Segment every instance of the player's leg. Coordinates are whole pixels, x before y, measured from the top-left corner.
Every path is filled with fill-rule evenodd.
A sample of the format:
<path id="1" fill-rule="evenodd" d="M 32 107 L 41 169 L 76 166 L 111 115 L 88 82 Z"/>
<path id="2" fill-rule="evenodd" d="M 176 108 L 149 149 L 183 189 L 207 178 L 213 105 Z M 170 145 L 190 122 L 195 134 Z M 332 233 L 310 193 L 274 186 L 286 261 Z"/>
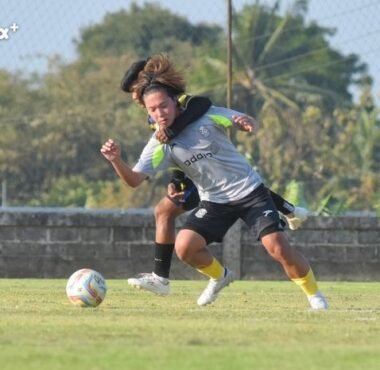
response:
<path id="1" fill-rule="evenodd" d="M 203 205 L 207 202 L 202 202 L 201 205 L 192 212 L 187 219 L 182 229 L 177 236 L 175 246 L 176 253 L 179 259 L 196 269 L 209 278 L 209 282 L 206 288 L 198 298 L 197 304 L 202 306 L 212 303 L 217 297 L 220 291 L 234 280 L 234 275 L 232 271 L 222 265 L 210 252 L 206 246 L 213 241 L 221 241 L 227 231 L 237 219 L 235 216 L 225 217 L 218 210 L 208 206 L 207 209 Z"/>
<path id="2" fill-rule="evenodd" d="M 128 283 L 132 286 L 150 291 L 157 294 L 164 295 L 169 294 L 170 290 L 169 273 L 170 275 L 171 262 L 174 249 L 175 233 L 175 219 L 181 214 L 185 212 L 181 206 L 172 201 L 169 197 L 166 196 L 161 199 L 154 209 L 156 227 L 154 259 L 154 271 L 151 273 L 144 273 L 132 278 L 128 279 Z"/>
<path id="3" fill-rule="evenodd" d="M 175 171 L 168 187 L 168 193 L 172 193 L 172 185 L 175 185 L 175 191 L 173 196 L 166 195 L 157 205 L 154 210 L 156 225 L 155 247 L 154 270 L 152 273 L 143 273 L 136 277 L 127 280 L 130 285 L 162 295 L 167 295 L 170 291 L 170 286 L 169 277 L 172 257 L 174 249 L 175 233 L 175 220 L 180 214 L 193 209 L 199 204 L 199 194 L 194 184 L 182 173 Z M 176 197 L 179 193 L 184 194 L 180 197 Z"/>
<path id="4" fill-rule="evenodd" d="M 298 229 L 307 218 L 309 214 L 309 212 L 307 209 L 300 207 L 294 205 L 270 189 L 268 189 L 271 196 L 276 207 L 278 211 L 282 213 L 285 217 L 290 229 L 294 230 Z"/>
<path id="5" fill-rule="evenodd" d="M 282 232 L 275 232 L 266 235 L 261 238 L 262 243 L 265 248 L 272 257 L 281 264 L 287 276 L 303 290 L 307 297 L 312 308 L 315 309 L 327 309 L 328 305 L 326 300 L 318 289 L 317 283 L 310 265 L 303 255 L 294 248 L 288 241 L 285 234 Z"/>
<path id="6" fill-rule="evenodd" d="M 175 237 L 175 221 L 178 216 L 197 207 L 199 203 L 199 195 L 195 186 L 190 180 L 182 175 L 181 180 L 183 188 L 183 196 L 179 198 L 172 197 L 168 195 L 159 202 L 155 208 L 156 233 L 155 240 L 156 247 L 155 250 L 155 265 L 154 272 L 157 276 L 168 279 L 170 271 L 172 257 L 174 249 Z M 170 187 L 173 182 L 171 182 L 168 187 L 168 192 Z M 175 190 L 180 191 L 180 187 Z"/>
<path id="7" fill-rule="evenodd" d="M 154 273 L 159 276 L 168 279 L 169 277 L 172 257 L 174 249 L 175 237 L 175 221 L 177 217 L 185 212 L 181 205 L 176 204 L 168 197 L 163 197 L 155 207 L 154 212 L 156 225 L 155 244 Z"/>
<path id="8" fill-rule="evenodd" d="M 299 252 L 289 243 L 285 233 L 283 232 L 278 213 L 275 212 L 276 208 L 273 201 L 266 191 L 262 188 L 257 190 L 255 196 L 255 203 L 250 210 L 245 216 L 244 219 L 249 226 L 256 232 L 264 247 L 271 256 L 274 259 L 281 264 L 287 276 L 299 286 L 306 294 L 310 304 L 313 309 L 327 309 L 327 303 L 325 299 L 319 291 L 315 278 L 309 263 L 303 255 Z"/>

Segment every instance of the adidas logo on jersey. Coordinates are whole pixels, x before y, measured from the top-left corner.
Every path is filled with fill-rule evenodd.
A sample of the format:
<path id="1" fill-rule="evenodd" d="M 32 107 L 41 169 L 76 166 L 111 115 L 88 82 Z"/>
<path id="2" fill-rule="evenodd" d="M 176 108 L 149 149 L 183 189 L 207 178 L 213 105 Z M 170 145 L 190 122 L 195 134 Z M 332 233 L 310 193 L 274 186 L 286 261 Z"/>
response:
<path id="1" fill-rule="evenodd" d="M 197 161 L 205 158 L 209 158 L 213 157 L 213 154 L 210 152 L 206 152 L 208 153 L 199 153 L 195 155 L 194 155 L 189 159 L 184 162 L 184 163 L 186 166 L 190 166 L 193 163 L 197 162 Z"/>

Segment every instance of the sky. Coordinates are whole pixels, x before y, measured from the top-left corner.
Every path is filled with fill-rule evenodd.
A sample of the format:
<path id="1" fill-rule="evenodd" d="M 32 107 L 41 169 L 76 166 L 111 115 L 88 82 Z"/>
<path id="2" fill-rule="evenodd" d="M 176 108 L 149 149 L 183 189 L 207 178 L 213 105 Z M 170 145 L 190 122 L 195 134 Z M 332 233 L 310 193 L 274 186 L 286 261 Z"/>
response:
<path id="1" fill-rule="evenodd" d="M 47 67 L 47 58 L 58 54 L 67 62 L 75 61 L 76 55 L 74 40 L 79 38 L 80 30 L 90 25 L 101 22 L 105 14 L 123 9 L 128 9 L 132 0 L 15 0 L 0 0 L 0 68 L 4 68 L 13 72 L 17 70 L 28 72 L 32 71 L 45 72 Z M 310 0 L 307 21 L 315 20 L 319 25 L 335 28 L 337 33 L 331 38 L 331 45 L 345 54 L 354 53 L 360 55 L 362 61 L 368 63 L 370 75 L 375 79 L 374 92 L 380 102 L 380 65 L 378 61 L 380 56 L 380 0 Z M 185 16 L 193 23 L 205 22 L 226 25 L 226 0 L 156 0 L 155 2 L 177 14 Z M 235 9 L 240 10 L 244 4 L 252 4 L 257 0 L 231 0 Z M 281 4 L 283 10 L 290 6 L 293 0 L 283 0 Z M 275 0 L 261 0 L 261 3 L 271 5 Z M 138 0 L 134 2 L 141 5 L 148 1 Z"/>

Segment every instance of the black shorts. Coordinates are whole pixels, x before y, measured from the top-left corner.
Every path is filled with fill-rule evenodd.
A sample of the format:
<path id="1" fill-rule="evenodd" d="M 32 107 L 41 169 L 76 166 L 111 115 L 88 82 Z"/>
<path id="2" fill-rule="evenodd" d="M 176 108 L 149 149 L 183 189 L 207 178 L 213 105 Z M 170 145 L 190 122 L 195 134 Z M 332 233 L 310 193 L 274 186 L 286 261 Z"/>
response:
<path id="1" fill-rule="evenodd" d="M 222 204 L 205 201 L 201 201 L 198 207 L 191 212 L 182 228 L 193 230 L 205 238 L 207 244 L 214 242 L 221 242 L 228 230 L 240 217 L 256 235 L 258 240 L 264 236 L 277 231 L 283 231 L 283 227 L 277 210 L 272 199 L 264 185 L 260 185 L 257 189 L 243 199 L 226 204 Z"/>
<path id="2" fill-rule="evenodd" d="M 193 182 L 182 172 L 178 171 L 174 171 L 173 176 L 170 181 L 170 183 L 173 183 L 178 191 L 184 191 L 184 198 L 180 200 L 172 198 L 168 196 L 166 197 L 169 199 L 175 204 L 179 207 L 186 211 L 190 211 L 198 206 L 200 201 L 199 194 L 197 189 Z"/>

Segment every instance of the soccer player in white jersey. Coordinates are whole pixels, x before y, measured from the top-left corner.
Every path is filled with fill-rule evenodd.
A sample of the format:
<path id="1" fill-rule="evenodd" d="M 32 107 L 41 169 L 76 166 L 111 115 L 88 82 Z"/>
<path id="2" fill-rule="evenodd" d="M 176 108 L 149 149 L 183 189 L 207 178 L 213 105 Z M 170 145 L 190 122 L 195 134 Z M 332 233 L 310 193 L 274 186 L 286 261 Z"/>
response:
<path id="1" fill-rule="evenodd" d="M 162 198 L 154 208 L 154 214 L 156 223 L 154 257 L 154 265 L 152 273 L 140 273 L 128 279 L 128 284 L 134 287 L 152 292 L 161 295 L 166 295 L 170 293 L 170 282 L 169 278 L 175 239 L 175 221 L 178 216 L 197 207 L 200 201 L 198 191 L 190 179 L 181 171 L 175 170 L 169 182 L 167 195 Z M 160 129 L 150 116 L 147 120 L 150 128 L 155 132 L 155 136 L 161 143 L 165 143 L 175 137 L 190 124 L 198 119 L 207 112 L 212 103 L 208 97 L 183 94 L 176 97 L 181 112 L 170 127 Z M 297 230 L 307 218 L 309 212 L 304 208 L 295 206 L 273 191 L 268 189 L 271 197 L 281 216 L 286 222 L 291 230 Z M 120 84 L 121 90 L 134 96 L 132 89 L 137 80 L 139 74 L 144 68 L 149 58 L 134 62 L 126 71 Z"/>
<path id="2" fill-rule="evenodd" d="M 198 207 L 192 211 L 176 238 L 175 249 L 178 258 L 210 278 L 209 283 L 196 302 L 202 306 L 212 303 L 217 297 L 219 292 L 233 281 L 233 272 L 223 266 L 208 250 L 207 245 L 214 241 L 221 241 L 229 228 L 240 218 L 244 221 L 272 257 L 281 264 L 287 276 L 303 289 L 313 309 L 327 309 L 328 305 L 326 299 L 318 289 L 314 275 L 308 262 L 288 241 L 281 225 L 278 213 L 258 174 L 237 150 L 226 135 L 225 129 L 233 124 L 246 131 L 252 131 L 254 120 L 233 110 L 212 106 L 203 116 L 187 127 L 177 136 L 166 144 L 161 144 L 153 135 L 145 147 L 137 164 L 132 169 L 121 158 L 120 146 L 110 139 L 103 144 L 101 152 L 105 158 L 109 160 L 119 177 L 132 187 L 136 187 L 159 171 L 176 166 L 189 176 L 198 189 L 201 201 Z M 185 82 L 166 55 L 158 54 L 150 58 L 133 88 L 137 98 L 157 124 L 162 128 L 170 127 L 181 112 L 178 106 L 176 97 L 185 91 Z"/>

